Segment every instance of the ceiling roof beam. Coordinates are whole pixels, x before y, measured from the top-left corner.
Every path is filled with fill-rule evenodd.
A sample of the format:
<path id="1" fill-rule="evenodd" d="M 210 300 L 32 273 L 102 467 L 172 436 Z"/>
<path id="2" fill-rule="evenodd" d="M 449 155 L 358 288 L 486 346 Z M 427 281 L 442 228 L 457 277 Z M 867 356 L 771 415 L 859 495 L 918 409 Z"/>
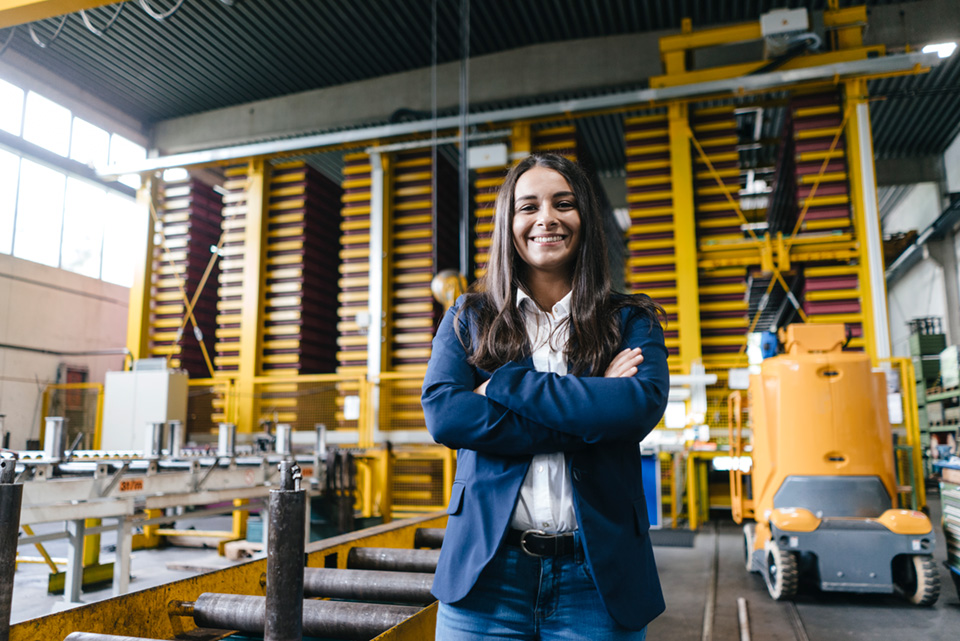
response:
<path id="1" fill-rule="evenodd" d="M 467 126 L 481 125 L 621 108 L 631 105 L 653 105 L 675 100 L 739 95 L 843 78 L 909 72 L 938 65 L 941 61 L 936 53 L 910 53 L 806 68 L 778 71 L 737 78 L 726 79 L 681 86 L 618 92 L 592 97 L 564 100 L 469 114 L 467 118 Z M 459 115 L 439 118 L 365 127 L 297 137 L 208 149 L 147 159 L 143 161 L 120 166 L 109 166 L 101 175 L 107 177 L 125 174 L 146 172 L 169 168 L 220 163 L 228 161 L 308 150 L 439 130 L 456 129 L 460 123 Z"/>

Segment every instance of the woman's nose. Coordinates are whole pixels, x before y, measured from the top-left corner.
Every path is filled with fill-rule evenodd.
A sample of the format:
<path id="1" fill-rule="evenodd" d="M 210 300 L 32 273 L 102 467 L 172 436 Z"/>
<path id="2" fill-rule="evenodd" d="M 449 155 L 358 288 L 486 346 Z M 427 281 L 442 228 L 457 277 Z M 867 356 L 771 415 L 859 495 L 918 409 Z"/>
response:
<path id="1" fill-rule="evenodd" d="M 557 224 L 557 219 L 556 212 L 552 206 L 548 204 L 540 208 L 537 218 L 537 224 L 547 227 Z"/>

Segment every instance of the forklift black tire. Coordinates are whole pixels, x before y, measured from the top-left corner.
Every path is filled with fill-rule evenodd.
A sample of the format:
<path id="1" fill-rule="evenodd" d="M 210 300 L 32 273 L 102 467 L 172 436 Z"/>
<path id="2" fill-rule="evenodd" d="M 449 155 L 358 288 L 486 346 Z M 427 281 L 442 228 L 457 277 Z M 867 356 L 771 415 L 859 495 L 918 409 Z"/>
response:
<path id="1" fill-rule="evenodd" d="M 902 595 L 913 604 L 921 606 L 931 606 L 938 600 L 940 589 L 940 582 L 939 571 L 932 556 L 928 555 L 905 555 L 894 558 L 894 581 Z"/>
<path id="2" fill-rule="evenodd" d="M 756 571 L 753 565 L 752 559 L 755 540 L 755 526 L 752 524 L 744 524 L 743 529 L 744 561 L 745 568 L 748 572 L 752 572 Z"/>
<path id="3" fill-rule="evenodd" d="M 792 600 L 797 593 L 799 578 L 798 559 L 795 553 L 781 549 L 773 539 L 767 542 L 765 547 L 763 575 L 769 594 L 774 600 L 781 601 Z"/>

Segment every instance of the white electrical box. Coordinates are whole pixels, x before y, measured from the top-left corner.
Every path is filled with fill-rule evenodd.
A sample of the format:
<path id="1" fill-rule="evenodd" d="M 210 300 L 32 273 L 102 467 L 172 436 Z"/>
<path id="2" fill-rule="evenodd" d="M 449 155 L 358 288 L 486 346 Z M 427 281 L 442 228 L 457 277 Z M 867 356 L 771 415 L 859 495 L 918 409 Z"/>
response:
<path id="1" fill-rule="evenodd" d="M 470 169 L 505 166 L 509 165 L 507 146 L 501 142 L 496 144 L 468 147 L 467 162 Z"/>
<path id="2" fill-rule="evenodd" d="M 761 32 L 764 37 L 772 36 L 796 32 L 804 32 L 809 30 L 809 21 L 807 9 L 780 9 L 772 11 L 762 15 L 760 19 Z"/>
<path id="3" fill-rule="evenodd" d="M 179 420 L 186 426 L 188 390 L 188 373 L 165 369 L 161 370 L 139 370 L 124 372 L 107 372 L 105 379 L 104 403 L 101 438 L 101 450 L 144 450 L 147 439 L 147 426 L 152 423 Z M 186 429 L 180 431 L 182 439 Z"/>

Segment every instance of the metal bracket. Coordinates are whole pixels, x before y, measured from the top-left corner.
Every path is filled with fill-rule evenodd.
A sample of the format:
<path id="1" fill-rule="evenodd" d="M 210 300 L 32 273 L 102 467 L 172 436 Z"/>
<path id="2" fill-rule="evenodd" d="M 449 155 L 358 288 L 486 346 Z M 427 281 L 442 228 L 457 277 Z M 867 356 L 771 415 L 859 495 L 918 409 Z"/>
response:
<path id="1" fill-rule="evenodd" d="M 113 476 L 105 488 L 100 491 L 100 496 L 103 497 L 108 495 L 116 486 L 119 482 L 121 478 L 129 468 L 130 464 L 130 461 L 124 461 L 121 467 Z"/>

